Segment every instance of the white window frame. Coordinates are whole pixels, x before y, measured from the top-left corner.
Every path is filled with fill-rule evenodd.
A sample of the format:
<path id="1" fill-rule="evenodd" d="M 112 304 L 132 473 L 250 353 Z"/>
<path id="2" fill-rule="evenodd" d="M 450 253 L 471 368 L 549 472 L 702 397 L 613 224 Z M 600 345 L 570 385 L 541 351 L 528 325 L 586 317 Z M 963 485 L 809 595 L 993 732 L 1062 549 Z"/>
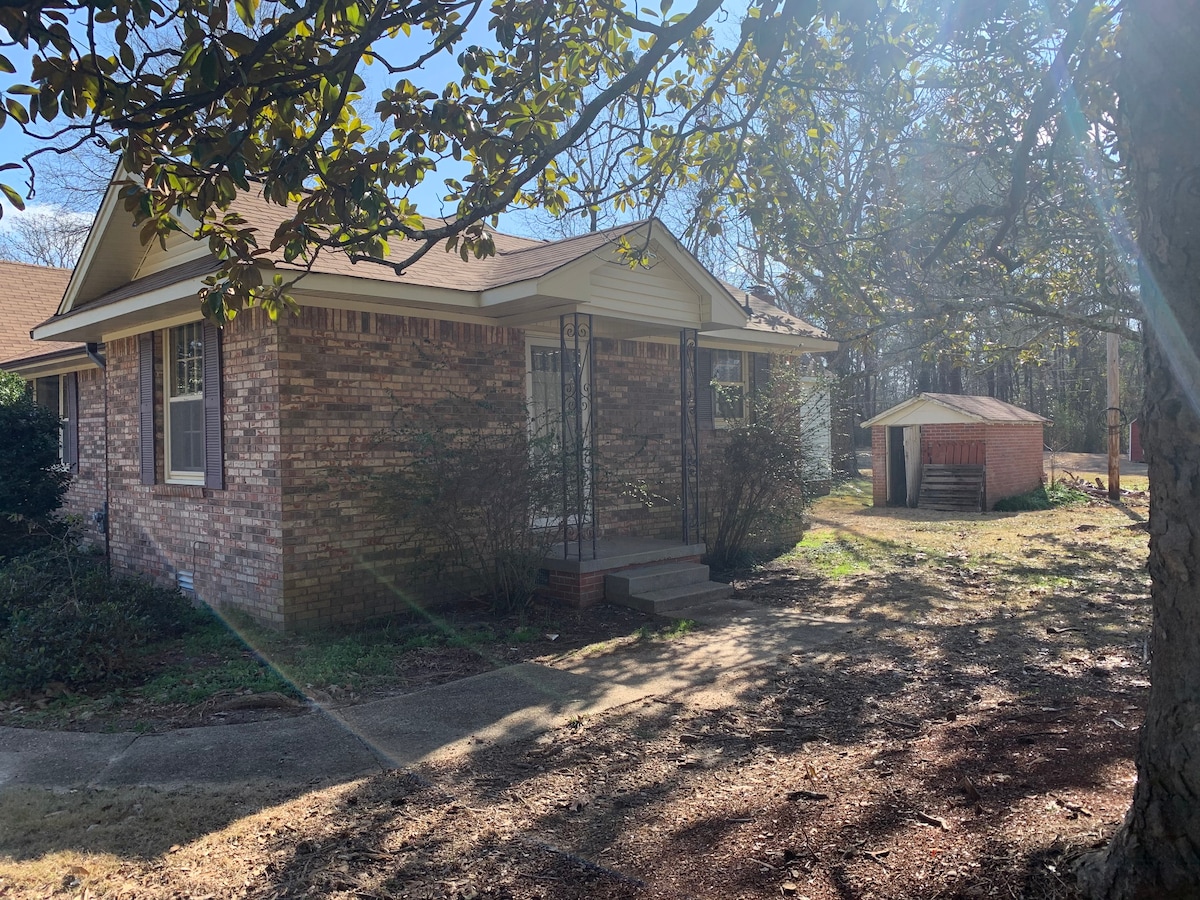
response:
<path id="1" fill-rule="evenodd" d="M 713 375 L 710 388 L 713 392 L 713 426 L 718 429 L 727 429 L 741 426 L 748 420 L 750 389 L 750 373 L 751 357 L 746 351 L 718 349 L 711 349 Z M 717 357 L 718 353 L 736 353 L 740 355 L 741 381 L 722 380 L 717 377 Z M 737 417 L 720 417 L 720 393 L 723 389 L 736 388 L 741 391 L 742 413 Z"/>
<path id="2" fill-rule="evenodd" d="M 163 436 L 164 452 L 163 469 L 166 484 L 196 485 L 203 486 L 206 481 L 204 458 L 203 408 L 204 360 L 203 342 L 204 338 L 202 322 L 198 321 L 164 329 L 162 338 L 163 386 L 162 404 L 163 410 Z M 200 454 L 200 466 L 198 470 L 172 470 L 171 426 L 172 400 L 185 400 L 189 402 L 199 402 L 201 411 Z M 200 348 L 196 358 L 200 367 L 200 392 L 181 395 L 172 395 L 172 384 L 175 367 L 173 335 L 179 328 L 195 327 L 198 332 L 197 338 Z"/>

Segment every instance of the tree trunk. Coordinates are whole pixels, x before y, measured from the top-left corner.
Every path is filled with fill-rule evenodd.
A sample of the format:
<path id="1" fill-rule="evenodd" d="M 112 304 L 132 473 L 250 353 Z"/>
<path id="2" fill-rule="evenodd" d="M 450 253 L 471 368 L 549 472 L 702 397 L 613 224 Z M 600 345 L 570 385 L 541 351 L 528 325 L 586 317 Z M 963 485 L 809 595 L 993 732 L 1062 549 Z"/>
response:
<path id="1" fill-rule="evenodd" d="M 1200 502 L 1200 313 L 1200 103 L 1200 0 L 1142 0 L 1128 4 L 1122 26 L 1122 77 L 1118 86 L 1123 123 L 1121 152 L 1129 169 L 1139 212 L 1138 241 L 1143 260 L 1142 299 L 1147 321 L 1145 434 L 1152 494 L 1149 565 L 1153 611 L 1151 694 L 1137 754 L 1138 779 L 1128 816 L 1108 847 L 1081 862 L 1080 885 L 1092 898 L 1200 898 Z"/>
<path id="2" fill-rule="evenodd" d="M 857 464 L 856 441 L 858 424 L 856 413 L 857 409 L 855 384 L 865 379 L 862 371 L 854 371 L 853 355 L 844 347 L 833 356 L 832 375 L 830 387 L 831 425 L 831 458 L 832 474 L 835 479 L 856 478 L 859 473 Z"/>

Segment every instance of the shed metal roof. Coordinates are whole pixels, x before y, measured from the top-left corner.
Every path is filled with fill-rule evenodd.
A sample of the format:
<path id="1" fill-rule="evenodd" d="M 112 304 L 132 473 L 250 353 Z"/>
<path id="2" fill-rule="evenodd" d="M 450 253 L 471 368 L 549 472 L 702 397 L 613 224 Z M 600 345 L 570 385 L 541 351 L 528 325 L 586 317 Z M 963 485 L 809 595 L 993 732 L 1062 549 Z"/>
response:
<path id="1" fill-rule="evenodd" d="M 1046 418 L 1017 406 L 991 397 L 924 392 L 862 423 L 862 427 L 867 428 L 877 425 L 913 425 L 964 422 L 992 424 L 1036 424 L 1049 422 Z"/>

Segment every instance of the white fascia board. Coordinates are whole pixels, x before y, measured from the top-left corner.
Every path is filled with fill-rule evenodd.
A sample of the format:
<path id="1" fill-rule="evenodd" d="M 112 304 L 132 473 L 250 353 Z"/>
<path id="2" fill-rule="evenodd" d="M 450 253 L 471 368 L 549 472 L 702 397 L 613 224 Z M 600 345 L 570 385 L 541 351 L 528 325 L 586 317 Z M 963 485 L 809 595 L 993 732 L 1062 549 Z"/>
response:
<path id="1" fill-rule="evenodd" d="M 650 236 L 657 241 L 678 274 L 686 277 L 701 294 L 702 316 L 714 325 L 741 327 L 749 321 L 750 315 L 729 292 L 714 274 L 701 265 L 664 224 L 655 220 L 655 226 Z M 660 235 L 667 235 L 669 240 L 663 240 Z"/>
<path id="2" fill-rule="evenodd" d="M 313 298 L 311 305 L 320 305 L 319 300 L 324 297 L 354 298 L 431 309 L 456 309 L 462 312 L 478 311 L 480 307 L 480 292 L 387 281 L 334 274 L 314 273 L 304 274 L 294 269 L 264 270 L 263 278 L 266 283 L 277 273 L 286 280 L 302 275 L 294 289 L 295 295 Z"/>
<path id="3" fill-rule="evenodd" d="M 0 363 L 0 368 L 20 375 L 26 379 L 56 375 L 96 368 L 96 364 L 88 357 L 84 348 L 77 351 L 60 352 L 42 357 L 35 357 L 9 362 Z"/>
<path id="4" fill-rule="evenodd" d="M 892 427 L 932 424 L 971 424 L 985 422 L 982 417 L 949 407 L 937 401 L 926 397 L 918 396 L 902 403 L 862 423 L 860 427 L 869 428 L 878 425 Z"/>
<path id="5" fill-rule="evenodd" d="M 62 315 L 72 310 L 76 298 L 102 242 L 103 235 L 113 215 L 118 202 L 118 191 L 114 182 L 110 181 L 88 234 L 57 311 L 57 315 Z"/>
<path id="6" fill-rule="evenodd" d="M 479 306 L 484 309 L 513 301 L 537 296 L 539 292 L 539 279 L 528 279 L 522 281 L 485 290 L 480 294 Z"/>
<path id="7" fill-rule="evenodd" d="M 751 332 L 744 329 L 717 329 L 719 330 L 702 331 L 699 336 L 699 345 L 704 348 L 740 350 L 750 350 L 760 352 L 789 352 L 816 353 L 831 352 L 838 348 L 837 341 L 797 335 L 779 334 L 771 332 Z"/>
<path id="8" fill-rule="evenodd" d="M 156 290 L 92 308 L 86 307 L 60 320 L 52 320 L 34 329 L 32 335 L 34 340 L 50 339 L 64 341 L 99 341 L 111 339 L 114 334 L 131 333 L 147 330 L 166 318 L 185 315 L 184 304 L 190 303 L 195 307 L 193 319 L 201 318 L 197 295 L 203 286 L 203 277 L 197 277 L 189 280 L 160 288 Z"/>

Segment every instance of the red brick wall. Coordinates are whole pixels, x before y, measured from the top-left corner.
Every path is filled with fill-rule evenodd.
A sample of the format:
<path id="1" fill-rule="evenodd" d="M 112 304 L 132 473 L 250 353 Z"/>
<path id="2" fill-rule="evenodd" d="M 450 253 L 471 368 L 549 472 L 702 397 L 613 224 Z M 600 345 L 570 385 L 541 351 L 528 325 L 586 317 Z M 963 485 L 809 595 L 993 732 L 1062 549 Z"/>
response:
<path id="1" fill-rule="evenodd" d="M 871 428 L 872 480 L 872 487 L 873 505 L 877 507 L 883 507 L 887 505 L 887 467 L 886 426 L 877 425 Z"/>
<path id="2" fill-rule="evenodd" d="M 393 443 L 381 439 L 403 407 L 426 407 L 448 397 L 485 399 L 495 422 L 525 421 L 525 334 L 519 330 L 414 318 L 305 307 L 300 316 L 280 324 L 284 604 L 287 627 L 312 627 L 387 615 L 446 598 L 435 582 L 413 577 L 397 548 L 398 530 L 376 511 L 377 492 L 371 477 L 395 468 L 400 461 Z"/>
<path id="3" fill-rule="evenodd" d="M 239 315 L 223 336 L 225 490 L 160 484 L 141 486 L 138 459 L 137 338 L 116 340 L 107 348 L 110 410 L 111 548 L 115 566 L 170 582 L 179 570 L 194 570 L 198 593 L 210 604 L 240 608 L 265 623 L 284 628 L 318 627 L 388 615 L 448 598 L 444 586 L 412 574 L 395 526 L 378 513 L 375 476 L 401 463 L 394 441 L 381 440 L 402 408 L 427 407 L 450 397 L 482 399 L 494 423 L 524 423 L 526 395 L 526 336 L 523 330 L 306 307 L 299 316 L 273 324 L 257 313 Z M 678 347 L 599 339 L 593 350 L 600 534 L 679 539 L 679 454 Z M 705 457 L 719 451 L 721 432 L 702 432 L 702 485 Z M 157 442 L 162 453 L 161 412 Z M 793 535 L 772 535 L 784 543 Z"/>
<path id="4" fill-rule="evenodd" d="M 630 536 L 675 540 L 681 538 L 680 383 L 678 347 L 665 344 L 599 339 L 595 341 L 592 382 L 595 399 L 595 443 L 597 459 L 597 503 L 601 536 Z"/>
<path id="5" fill-rule="evenodd" d="M 999 500 L 1034 490 L 1042 483 L 1043 467 L 1043 426 L 1039 423 L 1029 424 L 991 424 L 987 430 L 986 504 L 989 509 Z"/>
<path id="6" fill-rule="evenodd" d="M 72 478 L 64 503 L 63 509 L 67 514 L 80 517 L 84 536 L 89 542 L 99 544 L 103 542 L 103 529 L 96 522 L 96 516 L 104 510 L 105 498 L 104 468 L 105 462 L 104 431 L 104 376 L 100 369 L 93 367 L 77 372 L 79 465 Z"/>
<path id="7" fill-rule="evenodd" d="M 225 331 L 223 338 L 223 392 L 226 489 L 217 491 L 197 486 L 140 483 L 138 444 L 138 353 L 136 336 L 110 342 L 106 348 L 109 401 L 110 551 L 115 569 L 140 573 L 170 585 L 179 570 L 193 571 L 198 595 L 215 607 L 236 607 L 269 624 L 283 627 L 281 560 L 282 515 L 280 487 L 277 331 L 260 313 L 242 313 Z M 162 444 L 160 423 L 157 447 L 161 465 Z M 161 422 L 161 395 L 155 419 Z M 155 342 L 161 354 L 160 334 Z M 161 394 L 161 378 L 155 392 Z"/>

